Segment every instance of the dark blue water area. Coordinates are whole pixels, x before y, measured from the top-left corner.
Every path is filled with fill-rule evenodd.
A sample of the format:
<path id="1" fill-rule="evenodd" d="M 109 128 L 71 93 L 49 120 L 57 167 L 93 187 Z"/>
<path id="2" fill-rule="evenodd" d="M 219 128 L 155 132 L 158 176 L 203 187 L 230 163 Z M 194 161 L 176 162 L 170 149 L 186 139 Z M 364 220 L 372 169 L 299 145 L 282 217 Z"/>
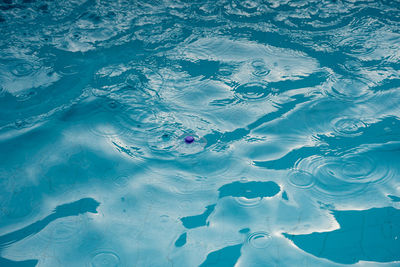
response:
<path id="1" fill-rule="evenodd" d="M 150 0 L 74 0 L 68 1 L 0 0 L 0 267 L 45 267 L 218 266 L 255 267 L 259 266 L 400 267 L 400 2 L 381 0 L 220 0 L 216 1 Z"/>

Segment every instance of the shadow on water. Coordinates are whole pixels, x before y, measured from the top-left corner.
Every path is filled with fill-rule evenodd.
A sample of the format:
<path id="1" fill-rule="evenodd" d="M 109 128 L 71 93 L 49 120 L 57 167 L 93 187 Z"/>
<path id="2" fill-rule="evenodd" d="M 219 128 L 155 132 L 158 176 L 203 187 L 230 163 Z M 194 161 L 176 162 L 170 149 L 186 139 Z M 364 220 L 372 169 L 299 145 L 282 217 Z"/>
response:
<path id="1" fill-rule="evenodd" d="M 392 195 L 388 195 L 389 198 L 394 202 L 400 202 L 400 197 Z"/>
<path id="2" fill-rule="evenodd" d="M 48 225 L 52 222 L 58 219 L 71 216 L 77 216 L 88 212 L 93 213 L 97 213 L 97 208 L 100 203 L 95 200 L 91 198 L 84 198 L 77 201 L 57 206 L 52 213 L 41 220 L 35 222 L 23 228 L 7 234 L 0 236 L 0 250 L 7 247 L 12 244 L 19 241 L 36 234 L 42 230 Z M 5 259 L 0 257 L 0 266 L 36 266 L 39 260 L 34 260 L 20 261 L 18 262 Z"/>
<path id="3" fill-rule="evenodd" d="M 181 247 L 186 244 L 187 238 L 187 234 L 186 232 L 182 234 L 181 234 L 179 238 L 176 240 L 175 245 L 177 247 Z"/>
<path id="4" fill-rule="evenodd" d="M 383 208 L 376 208 L 360 211 L 333 211 L 333 214 L 340 225 L 340 229 L 328 232 L 324 232 L 299 235 L 283 234 L 286 238 L 292 240 L 294 244 L 304 251 L 321 258 L 325 258 L 334 262 L 344 264 L 353 264 L 362 261 L 385 262 L 400 261 L 400 210 L 389 207 Z"/>
<path id="5" fill-rule="evenodd" d="M 280 192 L 280 187 L 275 183 L 271 181 L 266 182 L 249 182 L 245 183 L 241 182 L 235 182 L 228 184 L 224 185 L 218 189 L 219 191 L 219 199 L 227 196 L 238 197 L 244 197 L 250 199 L 250 198 L 265 197 L 272 197 L 276 195 L 276 194 Z"/>
<path id="6" fill-rule="evenodd" d="M 255 181 L 247 182 L 241 182 L 237 181 L 232 183 L 226 184 L 222 186 L 218 189 L 219 193 L 219 198 L 222 198 L 230 196 L 233 197 L 244 197 L 248 199 L 268 197 L 272 197 L 279 193 L 280 189 L 279 185 L 274 182 L 270 181 L 264 182 Z M 199 215 L 189 216 L 181 218 L 181 222 L 186 229 L 191 229 L 204 226 L 208 226 L 208 218 L 212 213 L 214 211 L 217 204 L 207 205 L 205 211 Z M 175 242 L 175 247 L 181 247 L 185 245 L 187 240 L 187 233 L 183 232 L 178 238 Z"/>
<path id="7" fill-rule="evenodd" d="M 208 254 L 206 260 L 199 266 L 202 267 L 213 267 L 211 266 L 220 267 L 233 267 L 241 255 L 241 250 L 242 244 L 236 244 L 238 245 L 228 246 L 216 251 L 214 251 Z"/>
<path id="8" fill-rule="evenodd" d="M 185 217 L 181 218 L 181 220 L 185 228 L 190 229 L 207 225 L 207 219 L 212 212 L 214 211 L 216 204 L 212 205 L 210 205 L 206 207 L 206 211 L 203 213 L 199 215 Z"/>

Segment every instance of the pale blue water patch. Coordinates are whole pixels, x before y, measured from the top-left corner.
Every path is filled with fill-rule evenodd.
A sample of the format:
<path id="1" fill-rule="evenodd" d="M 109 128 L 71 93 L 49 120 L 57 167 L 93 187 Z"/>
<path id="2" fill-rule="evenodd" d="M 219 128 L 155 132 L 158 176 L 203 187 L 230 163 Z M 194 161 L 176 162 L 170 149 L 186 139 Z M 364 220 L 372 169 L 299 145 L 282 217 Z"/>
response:
<path id="1" fill-rule="evenodd" d="M 324 266 L 400 266 L 400 164 L 400 24 L 400 1 L 338 0 L 309 1 L 245 0 L 198 1 L 164 0 L 119 1 L 103 0 L 42 1 L 37 0 L 0 0 L 0 266 Z M 193 142 L 184 141 L 187 136 L 193 137 Z"/>

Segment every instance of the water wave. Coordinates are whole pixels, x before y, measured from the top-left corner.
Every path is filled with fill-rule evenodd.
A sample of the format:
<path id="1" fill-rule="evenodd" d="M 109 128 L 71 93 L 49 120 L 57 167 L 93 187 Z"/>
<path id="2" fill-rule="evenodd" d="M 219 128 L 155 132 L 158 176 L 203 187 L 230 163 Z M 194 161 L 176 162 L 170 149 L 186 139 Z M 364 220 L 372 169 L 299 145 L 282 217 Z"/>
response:
<path id="1" fill-rule="evenodd" d="M 81 266 L 207 266 L 212 265 L 275 266 L 335 266 L 347 258 L 357 265 L 395 266 L 393 248 L 398 247 L 398 239 L 390 238 L 377 243 L 370 236 L 393 236 L 398 196 L 400 124 L 399 112 L 400 6 L 398 1 L 342 0 L 221 0 L 217 1 L 149 0 L 78 0 L 64 1 L 2 0 L 0 4 L 0 230 L 2 239 L 0 265 Z M 98 213 L 72 216 L 69 208 L 40 219 L 48 204 L 79 195 L 87 200 L 77 204 L 81 209 L 92 197 L 98 199 Z M 338 235 L 323 235 L 343 231 L 342 217 L 356 210 L 377 224 L 363 229 L 369 222 L 352 218 L 353 227 L 345 234 L 350 237 L 362 229 L 363 235 L 360 250 L 346 249 Z M 385 223 L 373 217 L 381 210 L 393 213 Z M 299 241 L 307 235 L 313 235 L 303 247 Z M 355 259 L 366 260 L 356 264 Z"/>

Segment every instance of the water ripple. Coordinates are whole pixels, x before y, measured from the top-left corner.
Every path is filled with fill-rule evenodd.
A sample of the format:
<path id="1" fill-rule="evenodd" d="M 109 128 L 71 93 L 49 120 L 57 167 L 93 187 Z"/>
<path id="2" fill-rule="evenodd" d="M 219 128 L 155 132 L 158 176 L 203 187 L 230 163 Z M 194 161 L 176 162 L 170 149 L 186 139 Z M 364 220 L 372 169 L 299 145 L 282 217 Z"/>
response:
<path id="1" fill-rule="evenodd" d="M 293 170 L 289 175 L 289 180 L 290 184 L 296 187 L 301 188 L 309 188 L 313 186 L 315 182 L 315 179 L 313 175 L 306 171 L 298 170 Z"/>
<path id="2" fill-rule="evenodd" d="M 243 206 L 244 207 L 254 207 L 259 206 L 262 202 L 262 197 L 251 198 L 241 197 L 236 197 L 235 199 L 239 205 Z"/>
<path id="3" fill-rule="evenodd" d="M 355 118 L 349 118 L 345 117 L 343 118 L 335 119 L 333 122 L 334 126 L 334 130 L 337 135 L 344 136 L 356 136 L 362 134 L 363 130 L 366 126 L 366 125 L 362 120 Z"/>
<path id="4" fill-rule="evenodd" d="M 108 251 L 102 251 L 104 252 L 99 252 L 95 255 L 93 257 L 90 262 L 90 266 L 93 267 L 116 267 L 121 266 L 120 259 L 116 253 Z"/>
<path id="5" fill-rule="evenodd" d="M 84 220 L 81 218 L 69 217 L 71 218 L 66 218 L 52 223 L 47 227 L 45 231 L 38 236 L 38 240 L 46 244 L 55 244 L 71 242 L 73 238 L 75 240 L 79 239 L 79 235 L 81 232 L 84 225 Z"/>
<path id="6" fill-rule="evenodd" d="M 264 99 L 268 96 L 269 91 L 267 85 L 260 83 L 259 83 L 253 82 L 255 83 L 250 83 L 244 84 L 237 86 L 234 90 L 237 96 L 241 99 L 247 101 L 253 101 L 257 100 Z"/>
<path id="7" fill-rule="evenodd" d="M 271 235 L 267 232 L 254 232 L 256 233 L 252 233 L 248 238 L 248 243 L 253 247 L 257 249 L 262 249 L 267 248 L 270 244 L 271 239 Z"/>
<path id="8" fill-rule="evenodd" d="M 299 181 L 296 180 L 299 175 L 295 176 L 289 180 L 296 178 L 292 183 L 296 185 L 296 181 L 300 186 L 303 184 L 313 184 L 313 191 L 323 197 L 332 198 L 338 197 L 345 198 L 355 197 L 360 194 L 373 184 L 385 182 L 394 177 L 393 169 L 380 165 L 375 164 L 377 159 L 364 154 L 350 154 L 339 157 L 334 157 L 312 156 L 302 160 L 296 164 L 296 168 L 307 175 L 300 175 Z M 314 179 L 315 183 L 311 183 Z"/>
<path id="9" fill-rule="evenodd" d="M 363 259 L 365 265 L 397 265 L 392 261 L 398 244 L 392 223 L 371 219 L 375 227 L 362 229 L 369 222 L 351 217 L 353 227 L 344 236 L 353 236 L 360 228 L 364 234 L 360 250 L 346 249 L 342 236 L 324 235 L 344 228 L 340 221 L 351 210 L 374 215 L 378 210 L 396 212 L 399 195 L 400 89 L 400 14 L 398 1 L 346 0 L 221 0 L 217 1 L 151 0 L 72 0 L 68 1 L 0 0 L 0 227 L 2 239 L 0 265 L 87 266 L 204 266 L 212 265 L 276 266 L 332 266 L 344 259 Z M 40 220 L 51 196 L 55 202 L 84 193 L 101 201 L 98 214 L 73 216 L 69 205 Z M 312 235 L 305 246 L 298 245 L 305 235 Z M 385 236 L 378 245 L 369 236 Z M 84 201 L 73 204 L 80 210 Z M 91 206 L 90 213 L 98 212 Z"/>

